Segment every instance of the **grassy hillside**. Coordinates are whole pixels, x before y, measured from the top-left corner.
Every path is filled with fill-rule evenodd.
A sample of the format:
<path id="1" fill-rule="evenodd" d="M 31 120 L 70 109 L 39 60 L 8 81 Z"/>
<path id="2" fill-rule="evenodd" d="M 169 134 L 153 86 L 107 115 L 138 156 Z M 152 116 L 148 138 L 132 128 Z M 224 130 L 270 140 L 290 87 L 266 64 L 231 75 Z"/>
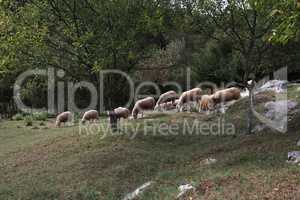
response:
<path id="1" fill-rule="evenodd" d="M 156 182 L 140 199 L 173 199 L 179 194 L 177 187 L 185 183 L 192 183 L 196 188 L 196 193 L 192 195 L 194 199 L 295 199 L 300 196 L 300 167 L 285 163 L 288 151 L 300 150 L 295 144 L 300 138 L 300 114 L 294 115 L 289 124 L 289 133 L 281 134 L 267 129 L 255 135 L 245 136 L 245 121 L 247 100 L 243 99 L 231 107 L 225 115 L 217 114 L 208 115 L 193 113 L 159 114 L 150 114 L 147 119 L 125 122 L 136 128 L 136 131 L 129 130 L 117 135 L 110 135 L 104 138 L 104 131 L 96 131 L 88 136 L 84 130 L 80 135 L 78 126 L 57 129 L 53 127 L 53 121 L 49 120 L 46 127 L 40 126 L 37 130 L 30 127 L 24 127 L 23 122 L 7 121 L 0 121 L 0 199 L 24 199 L 28 200 L 65 199 L 91 200 L 96 199 L 114 200 L 120 199 L 139 186 L 148 181 Z M 183 133 L 185 122 L 193 123 L 195 119 L 201 123 L 216 123 L 220 118 L 237 126 L 236 135 L 205 136 L 194 133 L 189 135 L 185 134 L 164 135 L 151 133 L 143 134 L 144 127 L 151 126 L 157 127 L 163 124 L 178 124 L 179 133 Z M 256 97 L 257 109 L 262 111 L 262 105 L 273 98 L 273 93 L 265 93 Z M 289 87 L 289 98 L 300 102 L 300 95 L 297 86 Z M 202 161 L 208 158 L 217 158 L 217 163 L 210 165 L 205 165 Z M 106 124 L 105 118 L 100 123 Z M 37 121 L 33 125 L 39 125 Z"/>

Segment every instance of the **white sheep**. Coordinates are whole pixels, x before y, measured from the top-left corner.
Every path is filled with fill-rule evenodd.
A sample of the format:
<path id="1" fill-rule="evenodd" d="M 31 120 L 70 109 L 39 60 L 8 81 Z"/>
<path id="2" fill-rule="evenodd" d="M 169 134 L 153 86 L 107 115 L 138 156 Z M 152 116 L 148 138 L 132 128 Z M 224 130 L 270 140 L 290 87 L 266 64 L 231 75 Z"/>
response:
<path id="1" fill-rule="evenodd" d="M 99 119 L 99 116 L 98 111 L 94 110 L 90 110 L 86 112 L 85 112 L 82 118 L 81 123 L 85 123 L 87 121 L 94 121 L 94 122 Z"/>
<path id="2" fill-rule="evenodd" d="M 180 97 L 176 107 L 177 107 L 178 111 L 182 111 L 182 108 L 185 103 L 187 103 L 195 101 L 199 101 L 201 99 L 202 91 L 200 88 L 194 88 L 194 89 L 187 91 L 183 93 L 182 94 Z"/>
<path id="3" fill-rule="evenodd" d="M 137 101 L 132 111 L 132 115 L 134 119 L 137 119 L 138 114 L 141 113 L 142 113 L 142 117 L 143 115 L 143 111 L 146 110 L 153 110 L 155 106 L 155 99 L 152 97 L 147 97 L 147 98 L 139 100 L 140 101 Z"/>
<path id="4" fill-rule="evenodd" d="M 65 111 L 67 112 L 60 113 L 56 118 L 56 127 L 60 127 L 61 123 L 65 123 L 64 124 L 67 122 L 72 120 L 72 113 L 69 111 Z"/>

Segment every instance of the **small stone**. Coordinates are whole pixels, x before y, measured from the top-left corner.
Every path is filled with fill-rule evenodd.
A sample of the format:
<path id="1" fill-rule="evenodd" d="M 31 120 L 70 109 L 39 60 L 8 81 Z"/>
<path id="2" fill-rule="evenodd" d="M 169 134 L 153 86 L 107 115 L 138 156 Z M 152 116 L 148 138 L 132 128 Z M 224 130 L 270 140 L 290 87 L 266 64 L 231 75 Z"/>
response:
<path id="1" fill-rule="evenodd" d="M 206 159 L 202 161 L 201 160 L 201 164 L 205 165 L 209 165 L 213 164 L 217 162 L 217 160 L 213 158 L 208 158 Z"/>
<path id="2" fill-rule="evenodd" d="M 123 199 L 124 200 L 132 200 L 136 199 L 146 190 L 153 184 L 155 183 L 151 181 L 149 182 L 148 182 L 144 184 L 138 188 L 133 192 L 126 195 Z"/>
<path id="3" fill-rule="evenodd" d="M 191 194 L 190 193 L 195 191 L 196 190 L 195 187 L 190 184 L 185 184 L 187 185 L 182 185 L 178 187 L 179 192 L 181 192 L 177 195 L 176 199 L 180 199 L 184 198 L 187 194 Z"/>
<path id="4" fill-rule="evenodd" d="M 263 131 L 266 127 L 266 125 L 256 125 L 252 131 L 253 132 L 255 133 Z"/>

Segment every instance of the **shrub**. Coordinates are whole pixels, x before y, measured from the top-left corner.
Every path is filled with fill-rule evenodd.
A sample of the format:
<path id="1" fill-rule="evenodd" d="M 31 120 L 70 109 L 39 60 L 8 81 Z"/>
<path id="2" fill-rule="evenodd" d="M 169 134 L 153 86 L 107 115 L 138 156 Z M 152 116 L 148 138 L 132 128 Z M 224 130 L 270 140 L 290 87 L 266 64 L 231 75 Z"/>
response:
<path id="1" fill-rule="evenodd" d="M 36 126 L 33 126 L 32 129 L 34 130 L 38 130 L 40 128 Z"/>
<path id="2" fill-rule="evenodd" d="M 32 116 L 26 116 L 24 119 L 25 126 L 32 126 L 33 124 L 33 120 Z"/>
<path id="3" fill-rule="evenodd" d="M 32 116 L 34 120 L 41 121 L 46 121 L 48 117 L 48 116 L 47 112 L 36 112 L 35 114 L 34 112 Z"/>
<path id="4" fill-rule="evenodd" d="M 39 126 L 40 125 L 41 126 L 45 126 L 46 124 L 44 122 L 40 122 Z"/>
<path id="5" fill-rule="evenodd" d="M 18 121 L 24 120 L 23 119 L 23 115 L 19 113 L 18 113 L 12 117 L 13 120 Z"/>
<path id="6" fill-rule="evenodd" d="M 47 113 L 47 118 L 56 118 L 56 114 L 51 113 Z"/>

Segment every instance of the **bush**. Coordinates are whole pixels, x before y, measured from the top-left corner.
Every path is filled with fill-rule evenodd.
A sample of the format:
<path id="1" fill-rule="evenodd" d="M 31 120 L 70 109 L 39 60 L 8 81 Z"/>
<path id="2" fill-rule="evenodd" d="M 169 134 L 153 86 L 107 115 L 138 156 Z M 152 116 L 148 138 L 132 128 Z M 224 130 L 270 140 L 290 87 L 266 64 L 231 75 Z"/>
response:
<path id="1" fill-rule="evenodd" d="M 56 118 L 56 114 L 51 113 L 47 113 L 47 118 Z"/>
<path id="2" fill-rule="evenodd" d="M 18 121 L 24 120 L 23 119 L 23 115 L 19 113 L 18 113 L 12 117 L 13 120 Z"/>
<path id="3" fill-rule="evenodd" d="M 39 126 L 40 125 L 41 126 L 45 126 L 46 124 L 44 122 L 40 122 Z"/>
<path id="4" fill-rule="evenodd" d="M 41 121 L 46 121 L 48 117 L 48 113 L 46 112 L 36 112 L 35 114 L 34 112 L 32 116 L 34 120 Z"/>
<path id="5" fill-rule="evenodd" d="M 33 124 L 33 120 L 32 116 L 26 116 L 24 119 L 25 126 L 32 126 Z"/>

